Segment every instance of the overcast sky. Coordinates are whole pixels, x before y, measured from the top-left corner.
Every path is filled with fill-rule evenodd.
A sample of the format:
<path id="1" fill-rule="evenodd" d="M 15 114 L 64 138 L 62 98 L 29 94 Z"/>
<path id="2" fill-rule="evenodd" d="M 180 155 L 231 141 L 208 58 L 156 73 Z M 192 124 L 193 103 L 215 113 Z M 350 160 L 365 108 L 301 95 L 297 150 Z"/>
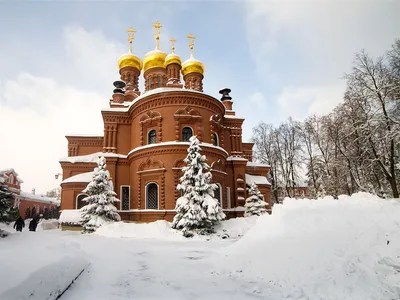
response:
<path id="1" fill-rule="evenodd" d="M 33 187 L 41 194 L 57 186 L 61 180 L 55 180 L 54 175 L 61 171 L 58 159 L 67 156 L 66 134 L 102 134 L 103 127 L 100 109 L 107 107 L 113 89 L 112 82 L 119 78 L 116 62 L 119 56 L 128 50 L 126 29 L 130 26 L 137 30 L 132 51 L 140 57 L 155 47 L 152 24 L 156 19 L 162 23 L 161 48 L 167 52 L 171 49 L 168 40 L 172 35 L 177 40 L 176 51 L 184 61 L 189 55 L 186 36 L 191 32 L 196 36 L 195 57 L 204 62 L 206 68 L 204 90 L 219 99 L 218 89 L 225 87 L 231 88 L 236 114 L 246 118 L 243 134 L 246 141 L 251 137 L 252 128 L 261 121 L 278 124 L 291 115 L 300 121 L 312 112 L 327 113 L 341 100 L 345 85 L 342 75 L 350 70 L 354 54 L 364 48 L 373 56 L 380 55 L 390 47 L 395 38 L 400 38 L 400 1 L 323 0 L 305 1 L 157 1 L 153 2 L 115 1 L 20 1 L 0 2 L 0 118 L 2 125 L 0 155 L 0 169 L 13 167 L 24 181 L 23 190 L 30 191 Z"/>

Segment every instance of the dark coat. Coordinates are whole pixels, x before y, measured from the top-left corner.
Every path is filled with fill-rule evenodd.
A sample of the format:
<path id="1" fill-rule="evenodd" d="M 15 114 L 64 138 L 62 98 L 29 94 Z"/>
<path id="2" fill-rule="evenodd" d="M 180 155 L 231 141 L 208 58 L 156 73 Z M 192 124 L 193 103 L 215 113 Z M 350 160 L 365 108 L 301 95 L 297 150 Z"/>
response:
<path id="1" fill-rule="evenodd" d="M 37 226 L 38 224 L 36 218 L 35 218 L 31 220 L 29 226 L 29 230 L 32 231 L 36 231 Z"/>
<path id="2" fill-rule="evenodd" d="M 22 231 L 22 228 L 25 227 L 25 223 L 23 219 L 20 216 L 16 221 L 13 227 L 16 228 L 17 231 Z"/>

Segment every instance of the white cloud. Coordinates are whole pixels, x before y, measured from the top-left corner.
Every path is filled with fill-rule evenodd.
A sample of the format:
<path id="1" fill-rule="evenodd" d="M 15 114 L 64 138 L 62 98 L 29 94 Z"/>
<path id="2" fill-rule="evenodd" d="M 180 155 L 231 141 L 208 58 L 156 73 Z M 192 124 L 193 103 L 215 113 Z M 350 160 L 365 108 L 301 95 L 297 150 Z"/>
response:
<path id="1" fill-rule="evenodd" d="M 2 133 L 2 147 L 0 147 L 0 168 L 13 167 L 24 181 L 23 189 L 29 191 L 33 188 L 43 193 L 58 185 L 53 176 L 60 171 L 59 158 L 67 155 L 67 141 L 65 137 L 65 133 L 97 133 L 101 135 L 103 127 L 100 109 L 105 106 L 103 97 L 95 93 L 85 92 L 66 86 L 59 85 L 51 79 L 38 77 L 28 74 L 23 74 L 14 81 L 6 83 L 0 94 L 0 109 L 2 113 L 1 119 L 5 129 Z M 11 107 L 3 104 L 14 101 L 31 104 L 20 108 Z M 33 105 L 34 100 L 39 102 Z"/>
<path id="2" fill-rule="evenodd" d="M 315 113 L 320 114 L 327 114 L 341 101 L 343 94 L 344 87 L 339 85 L 338 86 L 308 87 L 286 87 L 277 98 L 277 101 L 281 109 L 284 118 L 291 116 L 295 119 L 302 120 L 308 115 Z"/>
<path id="3" fill-rule="evenodd" d="M 352 1 L 332 0 L 265 1 L 249 0 L 246 4 L 246 23 L 250 52 L 259 76 L 277 91 L 279 105 L 298 115 L 300 111 L 315 111 L 326 112 L 337 100 L 327 102 L 326 99 L 336 98 L 341 87 L 343 96 L 345 82 L 341 79 L 345 72 L 349 72 L 355 53 L 364 48 L 369 53 L 374 56 L 382 55 L 399 36 L 400 20 L 398 13 L 400 9 L 400 1 L 368 1 L 356 0 Z"/>
<path id="4" fill-rule="evenodd" d="M 2 80 L 0 87 L 0 105 L 1 119 L 6 128 L 2 132 L 2 147 L 0 147 L 0 168 L 13 167 L 24 181 L 23 190 L 30 191 L 33 187 L 38 192 L 44 193 L 59 184 L 53 176 L 62 170 L 58 162 L 59 158 L 67 155 L 67 141 L 64 135 L 74 133 L 103 134 L 103 123 L 100 110 L 108 105 L 108 101 L 113 89 L 112 82 L 119 77 L 116 62 L 119 55 L 124 52 L 121 44 L 108 41 L 101 32 L 89 32 L 79 27 L 71 27 L 64 30 L 64 46 L 67 54 L 63 59 L 56 62 L 49 60 L 42 68 L 49 70 L 54 69 L 54 75 L 41 76 L 21 71 L 17 77 L 13 79 Z"/>

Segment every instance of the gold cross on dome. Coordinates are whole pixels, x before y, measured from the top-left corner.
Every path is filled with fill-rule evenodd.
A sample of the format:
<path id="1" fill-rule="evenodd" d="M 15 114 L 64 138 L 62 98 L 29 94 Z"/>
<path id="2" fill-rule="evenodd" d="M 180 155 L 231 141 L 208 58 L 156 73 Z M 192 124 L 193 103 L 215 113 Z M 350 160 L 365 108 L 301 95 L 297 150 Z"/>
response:
<path id="1" fill-rule="evenodd" d="M 131 53 L 132 51 L 132 42 L 134 39 L 134 35 L 136 32 L 136 30 L 131 28 L 133 27 L 132 26 L 127 30 L 128 36 L 128 41 L 130 44 L 129 52 Z"/>
<path id="2" fill-rule="evenodd" d="M 159 49 L 159 42 L 160 28 L 162 28 L 161 22 L 157 21 L 152 24 L 152 25 L 155 29 L 155 33 L 154 34 L 156 38 L 156 49 Z"/>
<path id="3" fill-rule="evenodd" d="M 174 52 L 175 48 L 175 43 L 176 41 L 172 36 L 170 40 L 172 47 L 172 52 Z"/>
<path id="4" fill-rule="evenodd" d="M 191 55 L 193 55 L 194 40 L 196 37 L 191 34 L 193 33 L 190 33 L 187 37 L 189 40 L 189 46 Z"/>

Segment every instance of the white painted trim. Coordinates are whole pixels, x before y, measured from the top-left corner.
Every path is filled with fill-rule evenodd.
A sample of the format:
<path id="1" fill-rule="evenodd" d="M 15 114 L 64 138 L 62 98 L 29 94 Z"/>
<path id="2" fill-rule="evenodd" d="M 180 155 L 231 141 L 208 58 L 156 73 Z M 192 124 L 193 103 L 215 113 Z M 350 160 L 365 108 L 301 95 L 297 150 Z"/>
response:
<path id="1" fill-rule="evenodd" d="M 151 131 L 155 131 L 156 135 L 155 136 L 156 142 L 154 143 L 150 143 L 152 144 L 156 144 L 157 142 L 157 130 L 153 128 L 152 129 L 148 129 L 147 134 L 147 145 L 150 145 L 149 140 L 149 134 Z"/>
<path id="2" fill-rule="evenodd" d="M 123 211 L 127 211 L 130 210 L 130 204 L 131 203 L 130 199 L 131 201 L 130 196 L 131 196 L 130 189 L 130 185 L 120 185 L 120 197 L 121 209 L 119 210 Z M 122 210 L 122 188 L 124 187 L 128 187 L 129 189 L 128 188 L 129 194 L 128 198 L 129 202 L 128 201 L 129 205 L 129 206 L 128 210 Z"/>
<path id="3" fill-rule="evenodd" d="M 77 195 L 76 197 L 76 201 L 75 205 L 76 203 L 75 207 L 77 208 L 74 208 L 78 210 L 78 200 L 79 196 L 84 195 L 89 196 L 89 195 L 85 193 L 81 193 Z"/>
<path id="4" fill-rule="evenodd" d="M 192 132 L 192 136 L 196 134 L 195 133 L 192 127 L 187 125 L 185 125 L 185 126 L 181 128 L 181 142 L 189 142 L 190 144 L 190 141 L 183 141 L 183 129 L 186 128 L 190 128 Z"/>
<path id="5" fill-rule="evenodd" d="M 159 171 L 164 171 L 167 169 L 163 168 L 158 168 L 154 169 L 139 171 L 135 172 L 138 174 L 150 172 Z"/>
<path id="6" fill-rule="evenodd" d="M 145 206 L 146 210 L 148 209 L 147 206 L 148 201 L 147 200 L 147 195 L 148 185 L 152 184 L 153 183 L 157 185 L 157 199 L 158 201 L 157 206 L 159 209 L 160 205 L 160 190 L 159 185 L 155 182 L 150 182 L 145 185 Z M 158 209 L 155 210 L 158 211 Z M 154 210 L 156 209 L 151 209 Z"/>

